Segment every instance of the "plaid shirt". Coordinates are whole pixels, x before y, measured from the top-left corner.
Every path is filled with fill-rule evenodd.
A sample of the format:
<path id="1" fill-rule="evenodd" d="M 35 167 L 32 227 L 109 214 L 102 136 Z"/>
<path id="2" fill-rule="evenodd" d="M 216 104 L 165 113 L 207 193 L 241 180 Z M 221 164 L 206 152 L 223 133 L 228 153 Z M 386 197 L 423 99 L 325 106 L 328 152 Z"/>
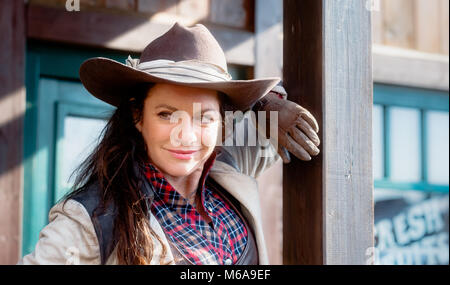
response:
<path id="1" fill-rule="evenodd" d="M 155 194 L 151 209 L 172 243 L 178 248 L 182 255 L 194 264 L 235 264 L 245 248 L 248 239 L 247 230 L 243 222 L 229 204 L 210 188 L 208 174 L 216 158 L 216 152 L 213 152 L 205 164 L 199 183 L 201 194 L 202 207 L 212 220 L 211 226 L 205 221 L 193 205 L 171 186 L 161 173 L 150 162 L 145 165 L 146 177 L 150 180 Z"/>

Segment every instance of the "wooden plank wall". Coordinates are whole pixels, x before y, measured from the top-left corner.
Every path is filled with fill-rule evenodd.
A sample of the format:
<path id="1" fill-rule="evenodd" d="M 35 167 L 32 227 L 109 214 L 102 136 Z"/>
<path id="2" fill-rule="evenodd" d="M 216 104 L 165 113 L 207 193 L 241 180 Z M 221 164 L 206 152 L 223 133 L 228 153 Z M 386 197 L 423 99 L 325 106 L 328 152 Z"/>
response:
<path id="1" fill-rule="evenodd" d="M 175 21 L 188 26 L 198 23 L 202 23 L 208 26 L 223 48 L 229 63 L 250 66 L 255 65 L 254 58 L 254 0 L 230 0 L 226 1 L 212 0 L 152 0 L 132 1 L 118 0 L 114 1 L 98 0 L 81 1 L 80 12 L 65 12 L 65 0 L 31 0 L 28 9 L 27 37 L 43 40 L 61 42 L 136 52 L 140 52 L 148 44 L 149 40 L 159 36 L 170 28 Z"/>
<path id="2" fill-rule="evenodd" d="M 143 14 L 129 14 L 107 13 L 102 11 L 84 10 L 80 12 L 69 13 L 57 7 L 47 7 L 39 5 L 30 5 L 27 10 L 27 34 L 28 38 L 82 45 L 136 52 L 141 52 L 150 41 L 167 31 L 173 25 L 174 20 L 165 22 L 158 20 L 151 21 Z M 244 29 L 237 29 L 220 26 L 208 26 L 224 50 L 229 63 L 245 65 L 254 65 L 254 34 Z"/>
<path id="3" fill-rule="evenodd" d="M 213 23 L 219 25 L 252 31 L 254 26 L 254 19 L 253 15 L 254 7 L 254 0 L 152 0 L 80 0 L 80 11 L 103 11 L 123 13 L 133 13 L 148 14 L 152 17 L 148 20 L 165 18 L 170 21 L 177 20 L 181 21 Z M 35 5 L 56 7 L 63 8 L 65 7 L 66 0 L 29 0 L 29 5 Z"/>
<path id="4" fill-rule="evenodd" d="M 0 83 L 0 197 L 0 264 L 16 264 L 20 253 L 22 193 L 23 183 L 22 179 L 23 171 L 22 163 L 23 149 L 23 123 L 25 108 L 24 70 L 25 62 L 25 32 L 24 1 L 6 0 L 0 2 L 0 32 L 2 36 L 0 43 Z"/>
<path id="5" fill-rule="evenodd" d="M 379 2 L 379 11 L 373 10 L 373 38 L 375 44 L 381 44 L 419 50 L 425 52 L 445 54 L 449 55 L 449 0 L 374 0 Z"/>

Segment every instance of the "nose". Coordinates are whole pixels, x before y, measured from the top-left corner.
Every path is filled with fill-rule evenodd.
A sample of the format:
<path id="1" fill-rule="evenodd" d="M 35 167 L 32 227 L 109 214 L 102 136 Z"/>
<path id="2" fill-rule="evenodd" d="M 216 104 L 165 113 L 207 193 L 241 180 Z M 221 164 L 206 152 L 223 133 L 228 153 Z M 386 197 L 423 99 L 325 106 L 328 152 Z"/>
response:
<path id="1" fill-rule="evenodd" d="M 198 146 L 198 142 L 200 142 L 199 138 L 200 134 L 200 126 L 197 125 L 199 124 L 194 123 L 190 120 L 191 121 L 182 123 L 182 128 L 180 142 L 182 146 Z"/>
<path id="2" fill-rule="evenodd" d="M 201 128 L 199 124 L 194 120 L 191 117 L 187 112 L 181 111 L 177 111 L 173 114 L 177 117 L 173 117 L 174 122 L 178 122 L 181 118 L 181 124 L 179 123 L 174 128 L 171 133 L 170 140 L 171 138 L 171 144 L 175 147 L 179 147 L 180 145 L 185 146 L 200 146 L 201 140 Z"/>

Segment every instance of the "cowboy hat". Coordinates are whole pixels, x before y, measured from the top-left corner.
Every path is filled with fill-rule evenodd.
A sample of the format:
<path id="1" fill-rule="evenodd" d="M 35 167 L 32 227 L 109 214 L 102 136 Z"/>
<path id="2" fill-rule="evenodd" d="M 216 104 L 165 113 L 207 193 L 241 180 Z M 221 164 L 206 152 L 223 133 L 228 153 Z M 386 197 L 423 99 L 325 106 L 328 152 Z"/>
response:
<path id="1" fill-rule="evenodd" d="M 123 98 L 129 95 L 139 83 L 167 83 L 193 87 L 210 89 L 220 91 L 227 95 L 236 109 L 245 111 L 277 85 L 279 78 L 268 78 L 248 80 L 232 80 L 227 70 L 227 65 L 224 52 L 216 40 L 207 28 L 200 24 L 190 27 L 185 27 L 176 23 L 166 33 L 149 43 L 143 51 L 139 59 L 128 58 L 124 64 L 107 58 L 99 57 L 89 59 L 83 62 L 79 70 L 81 82 L 92 95 L 114 106 L 118 106 Z"/>

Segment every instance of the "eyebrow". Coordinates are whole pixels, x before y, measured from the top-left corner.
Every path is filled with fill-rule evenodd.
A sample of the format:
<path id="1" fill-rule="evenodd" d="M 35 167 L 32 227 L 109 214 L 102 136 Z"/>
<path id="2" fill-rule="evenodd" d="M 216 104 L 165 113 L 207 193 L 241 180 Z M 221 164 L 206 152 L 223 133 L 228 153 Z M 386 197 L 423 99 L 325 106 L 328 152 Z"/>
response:
<path id="1" fill-rule="evenodd" d="M 178 109 L 172 106 L 165 104 L 160 104 L 155 107 L 156 109 L 161 108 L 166 108 L 173 111 L 178 111 Z M 208 108 L 204 109 L 202 107 L 202 112 L 201 112 L 202 114 L 209 111 L 216 111 L 216 110 L 212 108 Z"/>

